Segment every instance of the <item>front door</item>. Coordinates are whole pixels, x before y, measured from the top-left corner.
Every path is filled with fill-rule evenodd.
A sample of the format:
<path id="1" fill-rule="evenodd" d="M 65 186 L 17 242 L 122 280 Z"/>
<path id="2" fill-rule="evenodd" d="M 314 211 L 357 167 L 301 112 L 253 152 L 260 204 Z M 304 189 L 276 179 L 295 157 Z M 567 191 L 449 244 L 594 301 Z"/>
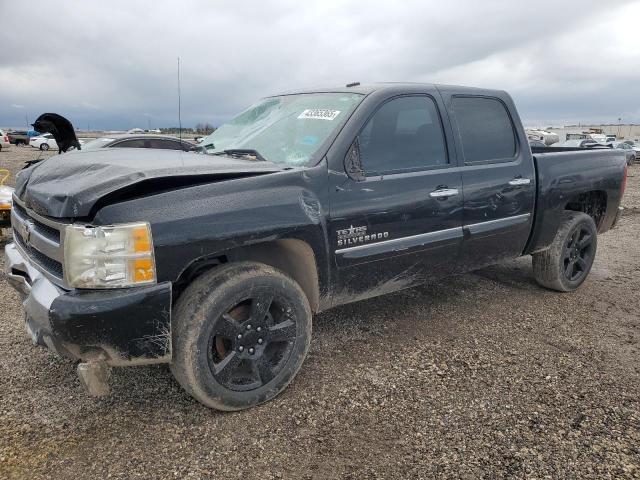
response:
<path id="1" fill-rule="evenodd" d="M 388 99 L 378 106 L 356 138 L 348 155 L 357 155 L 362 168 L 358 179 L 330 169 L 331 205 L 329 229 L 330 247 L 335 253 L 337 275 L 334 291 L 334 305 L 400 290 L 448 274 L 454 270 L 462 237 L 462 180 L 453 155 L 448 148 L 440 113 L 442 106 L 440 99 L 429 95 L 409 95 Z"/>

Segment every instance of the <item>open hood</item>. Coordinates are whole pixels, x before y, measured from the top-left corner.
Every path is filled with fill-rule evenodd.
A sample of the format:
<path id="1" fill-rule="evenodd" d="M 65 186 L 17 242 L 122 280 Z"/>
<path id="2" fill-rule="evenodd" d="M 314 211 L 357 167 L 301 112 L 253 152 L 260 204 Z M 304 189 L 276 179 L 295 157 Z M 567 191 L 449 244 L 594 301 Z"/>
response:
<path id="1" fill-rule="evenodd" d="M 32 125 L 37 132 L 44 133 L 49 133 L 54 137 L 59 149 L 59 153 L 68 151 L 70 148 L 74 147 L 80 150 L 81 146 L 76 136 L 75 131 L 70 121 L 60 115 L 53 113 L 46 113 L 39 116 Z"/>
<path id="2" fill-rule="evenodd" d="M 16 195 L 30 208 L 43 215 L 59 218 L 85 218 L 90 215 L 95 204 L 106 197 L 125 192 L 130 197 L 151 193 L 156 189 L 161 190 L 183 187 L 200 183 L 278 172 L 285 168 L 272 163 L 185 152 L 175 150 L 110 148 L 85 152 L 77 151 L 53 156 L 20 172 L 16 180 Z"/>

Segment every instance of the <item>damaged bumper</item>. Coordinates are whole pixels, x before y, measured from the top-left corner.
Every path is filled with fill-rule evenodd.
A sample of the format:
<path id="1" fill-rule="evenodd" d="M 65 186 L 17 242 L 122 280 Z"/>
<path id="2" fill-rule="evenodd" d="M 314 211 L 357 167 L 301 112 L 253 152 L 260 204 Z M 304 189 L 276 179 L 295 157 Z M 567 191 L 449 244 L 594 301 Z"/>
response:
<path id="1" fill-rule="evenodd" d="M 123 366 L 171 362 L 171 283 L 125 289 L 103 290 L 78 290 L 66 291 L 45 278 L 13 243 L 5 247 L 5 271 L 8 281 L 21 295 L 26 316 L 26 327 L 34 343 L 45 346 L 60 355 L 85 362 L 105 361 L 109 366 Z"/>

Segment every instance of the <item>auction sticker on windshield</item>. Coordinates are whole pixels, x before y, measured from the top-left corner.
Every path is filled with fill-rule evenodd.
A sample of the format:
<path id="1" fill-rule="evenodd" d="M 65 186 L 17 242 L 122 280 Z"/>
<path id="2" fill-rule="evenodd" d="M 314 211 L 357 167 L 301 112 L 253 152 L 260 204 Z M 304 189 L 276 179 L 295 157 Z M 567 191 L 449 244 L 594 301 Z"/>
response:
<path id="1" fill-rule="evenodd" d="M 310 119 L 327 120 L 331 121 L 335 119 L 342 111 L 327 109 L 306 109 L 296 118 L 301 119 Z"/>

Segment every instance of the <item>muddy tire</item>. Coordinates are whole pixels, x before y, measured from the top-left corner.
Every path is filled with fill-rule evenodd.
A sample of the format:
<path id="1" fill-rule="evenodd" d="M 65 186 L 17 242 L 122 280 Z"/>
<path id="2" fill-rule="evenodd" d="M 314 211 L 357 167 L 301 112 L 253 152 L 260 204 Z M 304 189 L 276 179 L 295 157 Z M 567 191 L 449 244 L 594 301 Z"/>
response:
<path id="1" fill-rule="evenodd" d="M 173 358 L 171 370 L 175 378 L 190 395 L 208 407 L 228 411 L 245 409 L 272 399 L 288 385 L 298 372 L 308 352 L 312 329 L 312 316 L 308 300 L 298 284 L 282 272 L 264 264 L 245 262 L 221 266 L 197 278 L 180 297 L 173 312 L 172 323 Z"/>
<path id="2" fill-rule="evenodd" d="M 595 258 L 597 246 L 597 231 L 596 226 L 592 218 L 586 214 L 581 212 L 565 211 L 560 226 L 550 247 L 546 250 L 532 255 L 533 272 L 536 280 L 543 287 L 562 292 L 574 291 L 582 284 L 589 274 Z"/>

